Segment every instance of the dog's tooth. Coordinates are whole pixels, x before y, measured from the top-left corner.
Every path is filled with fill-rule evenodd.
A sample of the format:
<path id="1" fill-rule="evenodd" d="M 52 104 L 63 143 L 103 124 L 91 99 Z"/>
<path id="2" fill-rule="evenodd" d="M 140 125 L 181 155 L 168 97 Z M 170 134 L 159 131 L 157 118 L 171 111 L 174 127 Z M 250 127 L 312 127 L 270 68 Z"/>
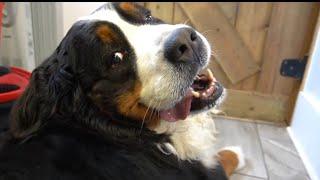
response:
<path id="1" fill-rule="evenodd" d="M 200 93 L 195 91 L 192 91 L 193 96 L 197 98 L 201 97 L 200 96 Z"/>
<path id="2" fill-rule="evenodd" d="M 208 78 L 210 81 L 214 81 L 215 83 L 216 80 L 214 76 L 213 75 L 212 71 L 208 68 L 207 71 L 208 74 Z"/>

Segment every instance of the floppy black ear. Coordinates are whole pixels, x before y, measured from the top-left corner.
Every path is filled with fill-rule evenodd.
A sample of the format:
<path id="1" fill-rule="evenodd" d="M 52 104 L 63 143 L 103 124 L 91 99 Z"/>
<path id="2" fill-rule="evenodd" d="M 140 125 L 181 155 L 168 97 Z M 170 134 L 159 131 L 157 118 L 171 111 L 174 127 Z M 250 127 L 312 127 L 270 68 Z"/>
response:
<path id="1" fill-rule="evenodd" d="M 65 38 L 60 45 L 52 55 L 33 71 L 29 85 L 23 94 L 16 103 L 12 110 L 11 115 L 10 129 L 14 136 L 19 137 L 24 137 L 32 133 L 41 127 L 47 121 L 53 118 L 53 115 L 57 116 L 59 115 L 68 115 L 72 109 L 72 93 L 77 83 L 75 79 L 74 72 L 72 68 L 72 64 L 74 56 L 73 55 L 72 49 L 65 47 Z"/>

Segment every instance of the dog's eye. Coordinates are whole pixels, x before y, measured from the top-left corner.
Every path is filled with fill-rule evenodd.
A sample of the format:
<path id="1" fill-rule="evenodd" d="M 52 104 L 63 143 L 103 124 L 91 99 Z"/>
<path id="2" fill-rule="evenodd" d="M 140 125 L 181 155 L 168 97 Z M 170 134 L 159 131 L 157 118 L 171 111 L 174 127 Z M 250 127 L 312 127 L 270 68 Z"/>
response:
<path id="1" fill-rule="evenodd" d="M 149 14 L 145 16 L 145 20 L 148 22 L 152 21 L 153 17 Z"/>
<path id="2" fill-rule="evenodd" d="M 114 55 L 113 59 L 113 63 L 116 64 L 120 63 L 123 59 L 123 53 L 119 52 L 116 52 Z"/>

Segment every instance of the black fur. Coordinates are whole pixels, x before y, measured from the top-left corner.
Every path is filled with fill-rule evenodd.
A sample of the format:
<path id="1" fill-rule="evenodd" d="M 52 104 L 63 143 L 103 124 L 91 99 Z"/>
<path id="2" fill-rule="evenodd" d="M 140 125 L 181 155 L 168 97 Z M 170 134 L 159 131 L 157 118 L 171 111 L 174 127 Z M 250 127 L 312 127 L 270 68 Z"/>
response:
<path id="1" fill-rule="evenodd" d="M 166 134 L 159 135 L 142 126 L 139 122 L 132 120 L 117 112 L 115 105 L 116 97 L 132 88 L 136 79 L 135 66 L 135 56 L 123 33 L 113 24 L 100 21 L 80 21 L 73 26 L 52 55 L 33 71 L 31 80 L 28 88 L 13 109 L 10 131 L 2 135 L 1 139 L 0 162 L 0 179 L 38 180 L 62 180 L 67 179 L 71 180 L 92 179 L 154 179 L 226 179 L 224 172 L 221 168 L 214 170 L 207 169 L 197 161 L 192 162 L 179 160 L 173 155 L 167 155 L 159 151 L 155 144 L 169 142 L 169 138 Z M 109 44 L 104 42 L 97 36 L 96 29 L 102 26 L 108 26 L 120 40 Z M 114 52 L 120 51 L 126 54 L 122 62 L 114 68 L 113 58 Z"/>
<path id="2" fill-rule="evenodd" d="M 64 122 L 60 123 L 55 122 L 55 124 L 51 124 L 36 133 L 32 136 L 22 141 L 12 141 L 5 145 L 0 154 L 0 179 L 23 179 L 42 180 L 46 179 L 50 180 L 65 179 L 73 180 L 90 179 L 110 179 L 114 180 L 119 179 L 140 179 L 138 180 L 148 179 L 226 179 L 222 169 L 216 172 L 205 169 L 199 162 L 194 162 L 180 161 L 173 155 L 165 155 L 158 150 L 154 144 L 156 142 L 165 141 L 166 137 L 159 137 L 153 134 L 144 133 L 140 134 L 127 132 L 130 137 L 128 140 L 125 136 L 114 138 L 102 138 L 100 134 L 93 132 L 88 132 L 86 127 L 77 127 L 73 124 Z"/>

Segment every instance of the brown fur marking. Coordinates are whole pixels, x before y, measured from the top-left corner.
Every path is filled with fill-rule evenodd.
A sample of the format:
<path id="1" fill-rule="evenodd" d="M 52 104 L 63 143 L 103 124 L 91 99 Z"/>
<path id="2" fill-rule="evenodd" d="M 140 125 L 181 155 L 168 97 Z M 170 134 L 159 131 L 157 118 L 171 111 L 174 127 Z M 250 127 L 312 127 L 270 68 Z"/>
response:
<path id="1" fill-rule="evenodd" d="M 135 9 L 134 4 L 133 4 L 129 2 L 122 2 L 121 4 L 120 2 L 120 7 L 123 11 L 130 12 L 134 11 Z"/>
<path id="2" fill-rule="evenodd" d="M 149 109 L 144 105 L 140 103 L 139 104 L 140 97 L 140 93 L 142 88 L 140 82 L 136 82 L 135 86 L 132 91 L 129 91 L 125 93 L 118 97 L 117 102 L 118 111 L 122 114 L 126 116 L 142 122 L 146 123 L 149 128 L 151 128 L 155 126 L 159 123 L 160 119 L 159 115 L 156 111 L 155 113 L 150 107 Z"/>
<path id="3" fill-rule="evenodd" d="M 109 43 L 117 41 L 117 38 L 115 34 L 111 28 L 105 25 L 101 25 L 101 26 L 97 28 L 96 33 L 101 40 L 106 43 Z"/>
<path id="4" fill-rule="evenodd" d="M 228 150 L 225 150 L 218 152 L 218 158 L 225 171 L 227 176 L 230 177 L 230 176 L 234 171 L 237 167 L 239 163 L 238 157 L 237 154 L 232 151 Z"/>
<path id="5" fill-rule="evenodd" d="M 122 2 L 124 3 L 120 3 L 119 8 L 120 6 L 120 9 L 128 15 L 135 18 L 141 18 L 141 12 L 140 14 L 138 10 L 135 6 L 135 4 L 126 2 Z"/>

